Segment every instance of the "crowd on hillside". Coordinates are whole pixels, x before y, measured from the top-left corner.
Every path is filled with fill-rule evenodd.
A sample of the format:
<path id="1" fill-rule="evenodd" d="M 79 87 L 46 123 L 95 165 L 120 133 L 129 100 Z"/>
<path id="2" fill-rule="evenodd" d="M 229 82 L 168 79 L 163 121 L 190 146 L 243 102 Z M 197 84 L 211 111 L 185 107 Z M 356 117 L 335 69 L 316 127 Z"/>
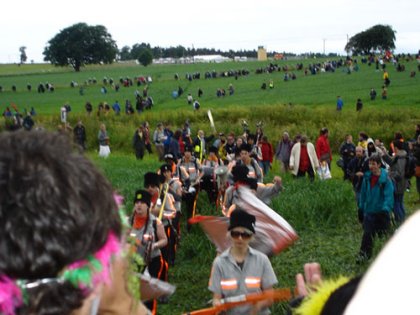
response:
<path id="1" fill-rule="evenodd" d="M 214 263 L 209 288 L 213 295 L 213 302 L 216 308 L 222 298 L 231 296 L 223 279 L 233 273 L 225 260 L 232 256 L 239 261 L 247 261 L 243 266 L 245 274 L 256 276 L 251 270 L 252 264 L 267 264 L 266 270 L 257 276 L 263 281 L 258 290 L 268 291 L 278 282 L 265 255 L 275 255 L 276 241 L 283 242 L 284 232 L 280 232 L 278 227 L 269 233 L 281 233 L 272 242 L 256 237 L 260 233 L 265 233 L 261 226 L 255 225 L 256 220 L 265 220 L 275 213 L 270 207 L 272 198 L 276 197 L 283 189 L 281 176 L 273 175 L 273 182 L 268 183 L 266 179 L 275 160 L 280 164 L 280 173 L 290 172 L 296 179 L 308 177 L 310 181 L 330 179 L 333 157 L 329 141 L 329 130 L 325 127 L 320 129 L 319 136 L 313 143 L 303 133 L 291 137 L 286 130 L 274 147 L 264 133 L 262 122 L 257 124 L 255 131 L 251 132 L 247 122 L 243 120 L 243 133 L 236 135 L 232 132 L 207 134 L 202 130 L 198 130 L 195 137 L 190 124 L 187 120 L 183 126 L 173 132 L 170 125 L 159 123 L 153 130 L 146 121 L 135 132 L 132 143 L 138 159 L 143 158 L 145 151 L 156 156 L 162 163 L 158 170 L 146 172 L 143 179 L 143 187 L 134 193 L 133 212 L 129 220 L 131 235 L 135 240 L 137 253 L 142 257 L 149 275 L 162 281 L 168 281 L 168 270 L 176 264 L 176 253 L 181 239 L 181 224 L 185 221 L 187 233 L 191 230 L 192 225 L 201 223 L 196 208 L 198 195 L 202 192 L 207 194 L 210 204 L 221 212 L 222 216 L 214 218 L 216 231 L 223 225 L 229 232 L 227 237 L 232 242 L 230 247 L 222 247 Z M 405 219 L 404 193 L 411 188 L 410 178 L 415 177 L 420 202 L 420 125 L 417 125 L 413 139 L 407 140 L 397 131 L 393 140 L 387 147 L 379 138 L 373 138 L 361 131 L 355 144 L 351 135 L 347 135 L 340 148 L 340 157 L 336 163 L 343 169 L 343 179 L 351 181 L 355 194 L 355 202 L 363 229 L 363 234 L 357 262 L 363 263 L 371 258 L 376 236 L 388 235 L 392 226 L 400 226 Z M 98 134 L 99 154 L 104 157 L 110 155 L 109 138 L 105 125 L 101 124 Z M 74 140 L 82 149 L 87 136 L 80 120 L 73 130 Z M 165 303 L 167 296 L 143 301 L 152 314 L 157 314 L 157 302 Z M 297 235 L 286 221 L 281 226 L 287 233 L 287 244 L 291 244 Z M 252 307 L 263 311 L 270 303 L 256 304 Z M 37 130 L 25 133 L 34 135 L 45 132 Z M 251 264 L 250 254 L 257 260 Z M 24 131 L 18 132 L 19 138 Z M 244 289 L 243 293 L 252 292 Z M 238 274 L 238 282 L 242 276 Z"/>
<path id="2" fill-rule="evenodd" d="M 154 155 L 162 163 L 159 168 L 145 173 L 141 187 L 132 192 L 132 212 L 127 219 L 124 212 L 118 213 L 117 208 L 121 201 L 107 181 L 80 152 L 86 149 L 87 134 L 81 119 L 72 129 L 66 119 L 72 108 L 67 104 L 61 108 L 61 123 L 59 133 L 54 134 L 32 128 L 35 123 L 20 122 L 18 107 L 7 108 L 3 116 L 14 123 L 12 130 L 24 128 L 28 130 L 1 134 L 0 149 L 0 183 L 4 196 L 0 199 L 2 262 L 0 269 L 0 314 L 20 314 L 37 312 L 53 314 L 157 314 L 158 303 L 168 302 L 165 294 L 150 296 L 142 295 L 147 311 L 142 303 L 135 304 L 126 286 L 127 256 L 123 254 L 126 236 L 132 239 L 131 250 L 142 258 L 143 264 L 136 260 L 137 270 L 142 276 L 168 282 L 168 270 L 177 263 L 177 250 L 182 241 L 180 225 L 184 223 L 188 234 L 194 224 L 208 224 L 206 231 L 216 246 L 218 254 L 213 263 L 208 288 L 212 295 L 212 303 L 215 309 L 244 294 L 265 294 L 265 298 L 235 308 L 228 314 L 269 314 L 268 308 L 275 300 L 270 293 L 278 281 L 269 259 L 298 238 L 292 227 L 271 208 L 272 199 L 284 191 L 280 174 L 272 174 L 272 163 L 279 163 L 281 174 L 290 173 L 297 180 L 327 180 L 332 177 L 331 168 L 334 162 L 343 170 L 343 180 L 351 182 L 354 191 L 357 214 L 363 229 L 357 263 L 363 263 L 372 258 L 375 236 L 388 236 L 392 226 L 400 227 L 406 217 L 404 194 L 411 189 L 411 180 L 414 176 L 420 203 L 420 125 L 416 125 L 415 134 L 407 140 L 400 132 L 395 132 L 393 141 L 385 145 L 380 139 L 383 135 L 368 135 L 361 131 L 353 143 L 353 135 L 347 135 L 339 149 L 339 159 L 334 160 L 329 141 L 330 130 L 323 126 L 314 142 L 303 134 L 291 135 L 284 130 L 280 139 L 268 139 L 260 121 L 252 133 L 247 122 L 242 122 L 243 131 L 240 135 L 230 131 L 208 134 L 203 130 L 194 130 L 189 121 L 173 130 L 169 123 L 159 123 L 152 128 L 146 120 L 134 132 L 131 142 L 136 158 L 142 160 L 146 152 Z M 96 135 L 100 156 L 106 158 L 111 154 L 110 140 L 112 136 L 102 122 Z M 205 193 L 219 215 L 206 219 L 198 215 L 196 206 L 199 193 Z M 140 113 L 150 101 L 146 85 L 142 93 L 136 93 L 136 108 L 126 101 L 124 112 L 128 114 Z M 97 116 L 107 115 L 112 110 L 117 116 L 123 111 L 116 101 L 112 106 L 104 103 L 98 105 Z M 352 294 L 359 283 L 360 277 L 355 281 L 342 281 L 339 286 L 352 285 Z M 318 281 L 320 276 L 319 265 L 305 275 L 316 274 Z M 302 299 L 308 294 L 304 285 L 298 288 Z M 81 149 L 73 152 L 69 138 Z M 85 110 L 91 115 L 94 107 L 90 104 Z M 37 115 L 34 109 L 24 118 Z M 302 284 L 302 275 L 297 282 Z"/>

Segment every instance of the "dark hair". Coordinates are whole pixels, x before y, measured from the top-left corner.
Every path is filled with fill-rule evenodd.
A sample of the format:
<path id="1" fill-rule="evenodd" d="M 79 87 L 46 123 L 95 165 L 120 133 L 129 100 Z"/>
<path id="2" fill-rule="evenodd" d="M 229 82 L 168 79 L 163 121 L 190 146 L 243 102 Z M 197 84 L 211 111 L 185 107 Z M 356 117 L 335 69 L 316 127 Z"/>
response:
<path id="1" fill-rule="evenodd" d="M 368 135 L 364 132 L 359 132 L 359 136 L 363 138 L 361 139 L 367 140 L 368 139 Z"/>
<path id="2" fill-rule="evenodd" d="M 399 150 L 403 150 L 403 142 L 399 140 L 393 140 L 393 144 L 394 148 L 397 148 Z"/>
<path id="3" fill-rule="evenodd" d="M 83 259 L 99 250 L 107 240 L 108 234 L 112 231 L 117 237 L 121 236 L 121 224 L 113 196 L 112 186 L 89 160 L 73 149 L 67 137 L 59 134 L 42 131 L 27 132 L 19 131 L 12 133 L 1 133 L 0 141 L 0 273 L 12 279 L 33 280 L 56 277 L 63 268 L 71 263 Z M 67 282 L 63 283 L 56 281 L 28 290 L 28 302 L 17 310 L 17 314 L 69 314 L 75 309 L 81 306 L 85 295 L 83 291 Z"/>
<path id="4" fill-rule="evenodd" d="M 368 160 L 371 161 L 373 161 L 377 163 L 377 164 L 381 164 L 382 163 L 380 155 L 376 152 L 372 154 L 371 154 Z"/>
<path id="5" fill-rule="evenodd" d="M 252 150 L 252 148 L 248 143 L 244 142 L 240 147 L 240 151 L 244 151 L 251 152 Z"/>
<path id="6" fill-rule="evenodd" d="M 403 137 L 402 133 L 398 131 L 399 132 L 395 132 L 394 137 L 394 139 L 399 140 L 399 139 L 403 139 Z"/>
<path id="7" fill-rule="evenodd" d="M 320 131 L 320 135 L 326 135 L 324 134 L 328 133 L 328 129 L 324 127 L 324 129 L 323 127 Z"/>
<path id="8" fill-rule="evenodd" d="M 179 142 L 179 140 L 182 136 L 182 131 L 179 129 L 177 129 L 174 133 L 173 138 L 174 136 L 174 139 L 178 140 Z"/>

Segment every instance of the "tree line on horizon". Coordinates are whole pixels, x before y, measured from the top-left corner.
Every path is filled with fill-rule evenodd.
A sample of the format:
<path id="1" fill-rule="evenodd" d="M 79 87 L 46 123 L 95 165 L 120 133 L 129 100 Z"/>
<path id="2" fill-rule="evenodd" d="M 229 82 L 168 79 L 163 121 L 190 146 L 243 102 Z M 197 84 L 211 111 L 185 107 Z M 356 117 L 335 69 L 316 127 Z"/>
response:
<path id="1" fill-rule="evenodd" d="M 164 58 L 172 58 L 191 57 L 197 55 L 212 55 L 216 54 L 231 58 L 238 56 L 252 58 L 257 57 L 257 50 L 222 51 L 214 48 L 199 48 L 178 46 L 165 48 L 159 46 L 153 47 L 148 43 L 139 43 L 135 44 L 131 47 L 125 46 L 119 49 L 115 41 L 105 27 L 101 25 L 90 26 L 85 23 L 78 23 L 62 30 L 49 41 L 43 52 L 45 61 L 48 61 L 57 66 L 72 66 L 76 72 L 80 71 L 80 68 L 86 65 L 102 63 L 109 64 L 117 60 L 138 60 L 142 65 L 146 66 L 152 63 L 153 59 Z M 395 32 L 390 25 L 377 25 L 367 30 L 352 36 L 344 49 L 347 51 L 355 54 L 389 50 L 395 48 Z M 283 52 L 283 57 L 296 56 L 296 54 Z M 268 57 L 273 57 L 277 52 L 268 52 Z M 26 47 L 23 46 L 21 52 L 21 62 L 23 60 L 22 56 Z"/>

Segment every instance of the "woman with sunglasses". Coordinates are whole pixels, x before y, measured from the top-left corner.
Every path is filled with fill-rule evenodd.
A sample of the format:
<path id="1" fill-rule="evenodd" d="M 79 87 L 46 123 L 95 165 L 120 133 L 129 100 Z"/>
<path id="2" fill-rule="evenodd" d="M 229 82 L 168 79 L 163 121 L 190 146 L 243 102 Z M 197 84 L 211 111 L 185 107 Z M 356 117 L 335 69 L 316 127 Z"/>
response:
<path id="1" fill-rule="evenodd" d="M 255 233 L 255 216 L 248 214 L 245 210 L 237 209 L 231 213 L 228 230 L 232 245 L 214 260 L 208 288 L 213 294 L 213 305 L 218 305 L 222 303 L 222 299 L 247 294 L 260 292 L 270 289 L 278 282 L 268 257 L 264 254 L 250 247 L 249 244 Z M 253 305 L 246 305 L 233 308 L 226 313 L 230 315 L 255 314 L 270 314 L 268 308 L 273 302 L 266 300 Z"/>

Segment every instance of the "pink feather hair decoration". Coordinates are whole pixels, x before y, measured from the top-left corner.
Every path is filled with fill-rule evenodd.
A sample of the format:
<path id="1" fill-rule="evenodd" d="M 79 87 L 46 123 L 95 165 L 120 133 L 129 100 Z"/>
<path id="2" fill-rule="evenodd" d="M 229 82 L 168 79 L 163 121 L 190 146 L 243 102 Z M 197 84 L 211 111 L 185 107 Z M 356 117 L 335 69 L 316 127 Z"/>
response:
<path id="1" fill-rule="evenodd" d="M 13 280 L 8 277 L 4 275 L 0 277 L 0 313 L 4 315 L 15 315 L 15 309 L 21 305 L 22 305 L 22 294 L 20 289 Z"/>
<path id="2" fill-rule="evenodd" d="M 64 281 L 63 274 L 66 271 L 70 273 L 76 272 L 80 269 L 88 266 L 92 273 L 92 284 L 87 287 L 96 286 L 101 283 L 109 284 L 111 281 L 110 272 L 112 260 L 112 257 L 120 254 L 122 249 L 121 241 L 118 238 L 114 233 L 110 232 L 108 235 L 106 243 L 95 253 L 88 259 L 83 259 L 72 263 L 64 268 L 64 272 L 56 278 L 43 279 L 32 282 L 28 282 L 25 280 L 14 280 L 4 275 L 0 275 L 0 314 L 5 315 L 15 315 L 15 309 L 21 306 L 23 302 L 22 294 L 22 290 L 35 287 L 41 284 L 53 281 Z M 114 193 L 114 199 L 119 208 L 121 208 L 124 198 L 120 195 Z M 79 283 L 76 286 L 82 289 L 86 289 L 86 285 Z M 92 260 L 92 256 L 95 261 L 96 269 L 91 262 Z"/>
<path id="3" fill-rule="evenodd" d="M 88 287 L 94 287 L 101 283 L 109 284 L 111 281 L 110 272 L 112 260 L 112 257 L 120 254 L 122 246 L 120 241 L 114 233 L 110 232 L 108 235 L 107 241 L 97 252 L 92 255 L 96 268 L 91 264 L 92 259 L 84 259 L 73 263 L 64 268 L 64 272 L 75 273 L 80 269 L 88 267 L 92 274 L 92 282 Z M 28 282 L 24 280 L 13 280 L 4 275 L 0 276 L 0 314 L 5 315 L 15 315 L 15 309 L 22 305 L 23 301 L 22 296 L 22 290 L 35 287 L 41 284 L 53 281 L 63 281 L 66 277 L 62 275 L 56 278 L 43 279 L 31 282 Z M 86 283 L 77 283 L 77 287 L 81 289 L 86 289 Z"/>

